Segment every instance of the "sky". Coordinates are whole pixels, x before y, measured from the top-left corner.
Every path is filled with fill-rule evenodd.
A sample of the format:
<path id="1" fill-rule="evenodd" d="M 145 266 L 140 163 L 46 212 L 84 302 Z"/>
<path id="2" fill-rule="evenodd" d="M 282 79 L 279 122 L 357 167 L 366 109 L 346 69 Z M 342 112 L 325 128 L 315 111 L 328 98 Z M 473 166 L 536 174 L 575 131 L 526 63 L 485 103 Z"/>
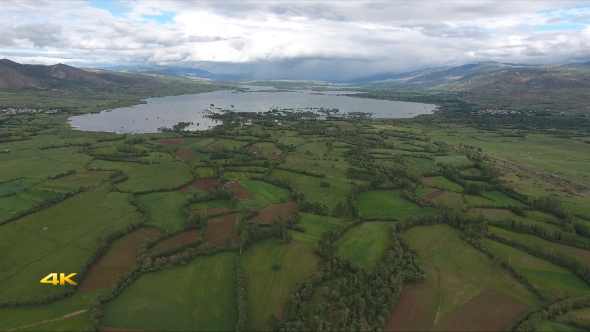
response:
<path id="1" fill-rule="evenodd" d="M 23 63 L 49 64 L 62 63 L 80 67 L 159 65 L 199 68 L 219 74 L 243 73 L 259 78 L 287 78 L 340 80 L 382 73 L 401 73 L 426 68 L 492 61 L 523 64 L 554 64 L 590 61 L 590 3 L 586 1 L 446 1 L 442 0 L 422 1 L 221 1 L 86 1 L 78 0 L 44 1 L 3 0 L 0 4 L 0 57 Z"/>

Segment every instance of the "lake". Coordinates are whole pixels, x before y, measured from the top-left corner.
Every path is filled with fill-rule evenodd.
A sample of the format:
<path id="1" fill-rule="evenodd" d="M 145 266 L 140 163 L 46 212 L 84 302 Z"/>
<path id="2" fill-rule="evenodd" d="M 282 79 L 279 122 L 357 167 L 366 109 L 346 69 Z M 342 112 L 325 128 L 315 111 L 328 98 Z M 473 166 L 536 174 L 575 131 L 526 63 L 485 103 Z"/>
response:
<path id="1" fill-rule="evenodd" d="M 258 112 L 264 112 L 273 108 L 302 110 L 306 108 L 318 108 L 339 109 L 341 114 L 351 112 L 363 112 L 372 113 L 374 118 L 405 118 L 431 113 L 437 106 L 430 104 L 358 98 L 346 96 L 357 92 L 350 91 L 277 90 L 271 87 L 247 86 L 237 86 L 237 90 L 225 90 L 206 93 L 145 99 L 144 104 L 104 111 L 96 114 L 89 114 L 70 117 L 69 122 L 74 129 L 85 131 L 100 131 L 122 133 L 157 133 L 159 127 L 171 127 L 180 122 L 193 122 L 186 130 L 206 130 L 222 122 L 204 116 L 217 109 L 229 109 L 237 111 Z"/>

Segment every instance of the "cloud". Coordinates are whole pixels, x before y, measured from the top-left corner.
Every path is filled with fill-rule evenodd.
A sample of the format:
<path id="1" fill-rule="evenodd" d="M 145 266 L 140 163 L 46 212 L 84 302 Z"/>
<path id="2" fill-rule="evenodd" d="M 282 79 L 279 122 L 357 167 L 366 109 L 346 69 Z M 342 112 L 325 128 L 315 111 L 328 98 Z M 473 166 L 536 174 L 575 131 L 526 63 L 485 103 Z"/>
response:
<path id="1" fill-rule="evenodd" d="M 160 64 L 197 67 L 220 73 L 247 72 L 261 78 L 291 77 L 296 78 L 343 79 L 383 72 L 402 72 L 429 67 L 457 65 L 485 61 L 545 64 L 590 60 L 590 23 L 590 6 L 580 1 L 423 1 L 401 2 L 365 1 L 240 1 L 236 2 L 224 1 L 39 1 L 5 0 L 0 15 L 0 56 L 28 63 L 49 63 L 62 62 L 74 65 L 91 66 L 142 64 Z"/>

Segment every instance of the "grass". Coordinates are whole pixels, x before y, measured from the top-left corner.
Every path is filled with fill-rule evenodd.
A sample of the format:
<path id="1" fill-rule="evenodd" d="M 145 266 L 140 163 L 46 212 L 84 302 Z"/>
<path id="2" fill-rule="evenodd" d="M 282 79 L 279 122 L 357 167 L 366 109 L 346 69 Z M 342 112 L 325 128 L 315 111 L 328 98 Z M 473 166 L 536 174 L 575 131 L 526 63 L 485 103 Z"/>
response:
<path id="1" fill-rule="evenodd" d="M 38 282 L 50 272 L 69 273 L 77 272 L 81 265 L 96 247 L 97 239 L 103 238 L 110 232 L 125 228 L 129 223 L 137 221 L 140 215 L 128 201 L 126 193 L 108 192 L 106 188 L 99 188 L 76 196 L 38 212 L 1 226 L 0 239 L 0 260 L 2 264 L 0 276 L 3 286 L 0 290 L 0 297 L 6 299 L 20 298 L 27 296 L 48 294 L 55 290 L 52 285 L 42 284 Z"/>
<path id="2" fill-rule="evenodd" d="M 405 232 L 404 236 L 411 247 L 417 250 L 420 264 L 425 270 L 427 278 L 421 286 L 425 297 L 430 301 L 423 303 L 420 296 L 415 299 L 406 299 L 411 306 L 417 303 L 416 311 L 406 309 L 407 314 L 400 318 L 405 320 L 403 325 L 409 328 L 415 327 L 421 330 L 503 330 L 512 324 L 531 306 L 538 306 L 541 302 L 525 287 L 483 253 L 461 240 L 460 233 L 446 225 L 415 227 Z M 398 306 L 404 304 L 400 302 L 394 312 L 405 309 Z M 487 326 L 481 327 L 482 322 L 488 322 Z M 435 317 L 438 317 L 438 324 L 434 325 Z M 401 301 L 405 301 L 402 295 Z"/>
<path id="3" fill-rule="evenodd" d="M 401 196 L 401 190 L 374 190 L 358 194 L 357 203 L 358 208 L 364 217 L 377 217 L 390 216 L 398 219 L 402 219 L 406 217 L 419 215 L 422 214 L 432 213 L 435 209 L 424 207 L 419 207 Z"/>
<path id="4" fill-rule="evenodd" d="M 237 321 L 237 306 L 235 302 L 236 276 L 235 267 L 236 253 L 229 252 L 217 254 L 213 256 L 199 256 L 185 266 L 174 266 L 155 272 L 143 275 L 126 289 L 118 297 L 103 305 L 104 317 L 100 323 L 104 326 L 110 326 L 150 330 L 225 331 L 233 330 Z"/>
<path id="5" fill-rule="evenodd" d="M 206 146 L 211 149 L 216 150 L 226 149 L 233 150 L 237 150 L 243 148 L 241 147 L 247 143 L 244 142 L 226 139 L 218 139 L 211 143 Z"/>
<path id="6" fill-rule="evenodd" d="M 478 196 L 468 195 L 464 195 L 467 201 L 470 206 L 479 205 L 485 205 L 500 206 L 501 204 L 493 200 L 484 197 Z"/>
<path id="7" fill-rule="evenodd" d="M 86 313 L 79 315 L 62 320 L 54 322 L 44 324 L 20 330 L 18 331 L 81 331 L 85 329 L 91 319 L 90 317 L 90 313 Z"/>
<path id="8" fill-rule="evenodd" d="M 580 309 L 574 309 L 569 312 L 581 318 L 588 319 L 590 318 L 590 308 L 584 308 Z"/>
<path id="9" fill-rule="evenodd" d="M 460 208 L 464 203 L 461 195 L 457 193 L 448 191 L 446 191 L 441 195 L 439 196 L 434 198 L 433 200 L 439 204 L 440 204 L 453 207 Z"/>
<path id="10" fill-rule="evenodd" d="M 482 213 L 486 219 L 493 220 L 497 220 L 512 219 L 517 216 L 509 210 L 505 209 L 493 209 L 479 208 L 474 209 L 469 209 L 468 216 L 473 217 L 478 217 Z"/>
<path id="11" fill-rule="evenodd" d="M 228 207 L 229 205 L 229 200 L 211 200 L 213 201 L 200 202 L 191 204 L 190 207 L 191 210 L 196 210 L 212 208 L 223 207 Z"/>
<path id="12" fill-rule="evenodd" d="M 388 242 L 388 233 L 391 226 L 391 222 L 364 222 L 348 231 L 334 243 L 341 257 L 348 259 L 358 264 L 369 271 L 374 268 L 387 248 Z"/>
<path id="13" fill-rule="evenodd" d="M 305 143 L 307 141 L 304 139 L 299 137 L 287 136 L 280 136 L 282 137 L 277 137 L 277 141 L 282 144 L 289 145 L 296 147 L 300 145 Z"/>
<path id="14" fill-rule="evenodd" d="M 149 222 L 159 225 L 166 229 L 174 229 L 182 227 L 186 224 L 187 217 L 182 210 L 182 206 L 185 200 L 182 194 L 177 191 L 173 191 L 169 192 L 158 192 L 135 196 L 139 201 L 145 205 L 149 215 Z"/>
<path id="15" fill-rule="evenodd" d="M 541 323 L 538 328 L 538 331 L 547 332 L 580 332 L 585 331 L 585 330 L 577 328 L 573 326 L 559 322 L 558 322 L 546 320 L 542 322 Z"/>
<path id="16" fill-rule="evenodd" d="M 465 156 L 463 155 L 453 155 L 451 156 L 434 156 L 436 163 L 447 164 L 457 165 L 462 164 L 468 164 L 472 162 Z"/>
<path id="17" fill-rule="evenodd" d="M 568 254 L 590 265 L 590 251 L 562 244 L 550 242 L 538 237 L 532 235 L 516 233 L 505 229 L 492 226 L 488 226 L 489 230 L 494 233 L 500 235 L 507 237 L 529 246 L 542 248 L 552 252 L 554 251 L 560 251 Z"/>
<path id="18" fill-rule="evenodd" d="M 503 194 L 499 192 L 495 191 L 487 191 L 483 193 L 483 196 L 499 203 L 504 205 L 513 206 L 517 206 L 522 207 L 527 206 L 519 201 L 518 201 L 506 196 Z"/>
<path id="19" fill-rule="evenodd" d="M 326 173 L 327 177 L 331 175 L 327 173 L 333 173 L 344 174 L 346 170 L 350 166 L 343 157 L 336 156 L 326 157 L 311 157 L 302 155 L 298 155 L 290 153 L 286 158 L 286 162 L 285 166 L 297 168 L 301 168 L 313 170 L 323 173 Z"/>
<path id="20" fill-rule="evenodd" d="M 424 188 L 420 188 L 416 189 L 416 192 L 419 197 L 423 197 L 428 195 L 440 189 L 435 188 L 431 188 L 428 187 Z"/>
<path id="21" fill-rule="evenodd" d="M 27 325 L 39 323 L 43 321 L 62 317 L 71 313 L 87 309 L 90 301 L 99 293 L 104 295 L 109 291 L 108 287 L 96 290 L 73 295 L 49 304 L 38 306 L 21 306 L 0 308 L 0 330 L 5 331 L 22 327 Z M 48 323 L 47 325 L 37 326 L 36 329 L 51 327 Z M 89 323 L 87 319 L 81 327 L 82 329 Z"/>
<path id="22" fill-rule="evenodd" d="M 134 192 L 160 188 L 169 188 L 177 186 L 188 181 L 193 177 L 189 171 L 189 166 L 183 162 L 172 162 L 159 164 L 147 165 L 131 162 L 115 162 L 99 160 L 94 160 L 90 165 L 107 169 L 121 169 L 129 175 L 129 179 L 116 185 L 121 191 L 129 190 Z"/>
<path id="23" fill-rule="evenodd" d="M 516 268 L 520 272 L 526 276 L 532 283 L 537 285 L 542 293 L 548 298 L 554 298 L 556 294 L 561 293 L 567 296 L 579 296 L 585 294 L 590 294 L 590 286 L 581 279 L 562 268 L 509 246 L 486 238 L 483 243 L 488 249 L 499 257 L 503 261 L 510 261 Z"/>
<path id="24" fill-rule="evenodd" d="M 76 189 L 81 186 L 88 187 L 99 184 L 103 180 L 108 179 L 112 172 L 89 171 L 85 171 L 60 178 L 52 181 L 48 181 L 36 187 L 36 189 L 48 190 L 67 191 L 71 191 Z"/>
<path id="25" fill-rule="evenodd" d="M 423 183 L 428 186 L 446 190 L 457 192 L 462 192 L 463 188 L 463 187 L 441 176 L 436 176 L 438 177 L 431 177 L 423 178 Z"/>
<path id="26" fill-rule="evenodd" d="M 481 172 L 478 168 L 472 167 L 473 168 L 464 169 L 466 170 L 461 170 L 460 173 L 464 175 L 480 175 L 481 173 Z"/>
<path id="27" fill-rule="evenodd" d="M 197 151 L 195 147 L 191 146 L 189 149 L 189 150 L 194 157 L 199 161 L 204 161 L 208 160 L 208 154 L 206 154 L 202 152 Z"/>
<path id="28" fill-rule="evenodd" d="M 24 143 L 16 142 L 10 142 L 8 143 L 2 143 L 2 149 L 11 149 L 12 153 L 4 153 L 0 154 L 0 180 L 1 182 L 21 177 L 25 177 L 33 180 L 37 182 L 44 182 L 48 177 L 74 169 L 78 172 L 85 172 L 84 165 L 93 158 L 77 152 L 77 148 L 73 147 L 65 148 L 41 150 L 37 150 L 38 144 L 44 145 L 45 142 L 36 144 L 27 148 Z M 30 144 L 34 143 L 37 139 L 34 139 Z M 59 142 L 59 138 L 55 137 L 56 141 Z"/>
<path id="29" fill-rule="evenodd" d="M 511 159 L 530 167 L 550 173 L 564 174 L 569 179 L 589 184 L 590 170 L 587 166 L 588 145 L 579 140 L 556 138 L 553 133 L 529 133 L 524 141 L 519 139 L 512 138 L 504 141 L 488 140 L 484 137 L 473 138 L 474 135 L 480 135 L 476 129 L 458 126 L 456 132 L 451 135 L 441 132 L 434 132 L 432 139 L 445 141 L 456 146 L 461 143 L 481 147 L 485 152 L 501 158 Z M 491 136 L 497 133 L 490 133 Z"/>
<path id="30" fill-rule="evenodd" d="M 201 179 L 207 179 L 214 178 L 216 174 L 215 173 L 214 169 L 211 167 L 200 167 L 200 166 L 196 168 L 196 172 Z"/>
<path id="31" fill-rule="evenodd" d="M 266 203 L 280 203 L 281 199 L 285 201 L 290 201 L 290 195 L 288 190 L 282 188 L 276 187 L 268 183 L 263 181 L 253 180 L 240 180 L 239 182 L 246 191 L 252 195 L 257 202 Z"/>
<path id="32" fill-rule="evenodd" d="M 291 180 L 298 189 L 305 192 L 305 199 L 311 202 L 319 202 L 327 205 L 332 208 L 345 197 L 347 193 L 349 193 L 352 186 L 346 178 L 342 174 L 327 173 L 325 178 L 314 177 L 277 169 L 275 169 L 271 176 L 272 179 L 285 178 Z M 330 183 L 331 187 L 321 187 L 320 183 L 324 181 Z"/>
<path id="33" fill-rule="evenodd" d="M 320 258 L 313 254 L 312 247 L 301 243 L 284 245 L 280 240 L 273 238 L 258 241 L 249 246 L 243 254 L 241 262 L 246 280 L 248 323 L 247 330 L 258 331 L 267 330 L 267 321 L 272 314 L 280 319 L 284 318 L 286 305 L 289 298 L 294 292 L 299 284 L 313 273 L 319 269 Z M 273 269 L 273 264 L 279 264 L 279 269 Z"/>
<path id="34" fill-rule="evenodd" d="M 323 154 L 328 152 L 328 148 L 325 143 L 326 142 L 309 142 L 304 144 L 300 145 L 296 148 L 296 152 L 299 153 L 303 153 L 309 155 L 323 155 Z"/>
<path id="35" fill-rule="evenodd" d="M 48 191 L 34 190 L 30 190 L 25 192 L 24 191 L 17 193 L 17 195 L 0 199 L 0 220 L 3 220 L 13 215 L 18 212 L 28 209 L 33 206 L 33 204 L 41 202 L 46 199 L 52 198 L 58 195 L 58 192 Z"/>
<path id="36" fill-rule="evenodd" d="M 437 172 L 439 169 L 439 167 L 435 165 L 432 161 L 428 160 L 428 159 L 407 156 L 403 157 L 409 162 L 409 164 L 413 166 L 420 171 L 420 172 L 425 173 Z"/>
<path id="37" fill-rule="evenodd" d="M 459 307 L 469 299 L 487 288 L 494 289 L 531 306 L 537 305 L 541 302 L 526 288 L 484 254 L 467 243 L 461 240 L 459 232 L 446 225 L 436 225 L 434 226 L 419 226 L 406 231 L 404 235 L 410 246 L 418 251 L 420 263 L 426 270 L 427 274 L 426 284 L 440 293 L 438 277 L 442 278 L 443 303 L 442 316 Z"/>
<path id="38" fill-rule="evenodd" d="M 301 219 L 299 224 L 305 228 L 305 232 L 291 231 L 290 232 L 294 240 L 300 242 L 313 246 L 317 243 L 321 236 L 321 234 L 330 230 L 334 230 L 347 223 L 343 219 L 300 212 Z"/>

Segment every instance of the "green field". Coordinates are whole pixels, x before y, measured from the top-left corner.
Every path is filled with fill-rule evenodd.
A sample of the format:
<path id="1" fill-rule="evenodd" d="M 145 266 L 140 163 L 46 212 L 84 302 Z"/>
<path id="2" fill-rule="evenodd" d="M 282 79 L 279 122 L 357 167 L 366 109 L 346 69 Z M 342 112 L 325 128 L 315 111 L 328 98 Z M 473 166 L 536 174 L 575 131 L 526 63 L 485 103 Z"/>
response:
<path id="1" fill-rule="evenodd" d="M 494 233 L 500 235 L 507 237 L 534 248 L 540 247 L 552 252 L 554 251 L 559 251 L 570 255 L 585 263 L 590 265 L 590 250 L 586 250 L 558 243 L 550 242 L 533 235 L 516 233 L 505 229 L 492 226 L 488 226 L 489 230 Z"/>
<path id="2" fill-rule="evenodd" d="M 577 328 L 573 326 L 559 322 L 549 321 L 546 320 L 541 323 L 538 329 L 538 331 L 547 332 L 580 332 L 585 331 L 585 330 Z"/>
<path id="3" fill-rule="evenodd" d="M 435 188 L 431 188 L 428 187 L 424 188 L 418 188 L 417 187 L 416 192 L 419 197 L 423 197 L 428 195 L 440 189 Z"/>
<path id="4" fill-rule="evenodd" d="M 323 142 L 309 142 L 311 143 L 307 143 L 300 145 L 296 148 L 296 152 L 301 153 L 305 155 L 322 155 L 328 151 L 328 149 L 325 143 Z"/>
<path id="5" fill-rule="evenodd" d="M 213 168 L 211 167 L 202 167 L 200 166 L 196 168 L 196 172 L 201 179 L 210 179 L 215 177 L 215 172 Z"/>
<path id="6" fill-rule="evenodd" d="M 223 207 L 228 207 L 229 205 L 229 200 L 211 200 L 213 201 L 200 202 L 191 204 L 190 207 L 191 210 L 196 210 L 212 208 Z"/>
<path id="7" fill-rule="evenodd" d="M 280 203 L 281 199 L 285 201 L 290 201 L 289 191 L 285 189 L 274 186 L 268 183 L 263 181 L 251 180 L 241 180 L 239 182 L 246 191 L 252 195 L 257 202 L 263 203 Z"/>
<path id="8" fill-rule="evenodd" d="M 102 181 L 108 179 L 112 172 L 88 171 L 78 173 L 66 176 L 58 179 L 46 182 L 36 187 L 36 189 L 45 190 L 67 191 L 71 191 L 77 189 L 81 186 L 86 187 L 97 185 Z"/>
<path id="9" fill-rule="evenodd" d="M 39 281 L 48 274 L 57 270 L 69 273 L 77 272 L 81 265 L 95 248 L 98 239 L 115 230 L 124 229 L 129 223 L 138 221 L 140 215 L 128 201 L 125 193 L 109 192 L 104 188 L 100 188 L 80 194 L 61 203 L 1 226 L 0 239 L 0 260 L 2 264 L 0 271 L 0 279 L 5 287 L 0 287 L 0 298 L 10 299 L 50 293 L 55 290 L 52 285 L 42 284 Z"/>
<path id="10" fill-rule="evenodd" d="M 189 150 L 194 157 L 199 161 L 204 161 L 208 160 L 208 154 L 201 152 L 200 152 L 194 147 L 190 147 Z"/>
<path id="11" fill-rule="evenodd" d="M 346 179 L 343 175 L 332 173 L 326 173 L 326 177 L 324 178 L 315 177 L 277 169 L 275 169 L 270 177 L 273 179 L 285 178 L 291 180 L 298 189 L 304 192 L 306 200 L 313 202 L 319 202 L 327 205 L 332 208 L 345 197 L 350 190 L 351 187 L 350 180 Z M 324 181 L 330 183 L 331 187 L 321 187 L 320 183 Z"/>
<path id="12" fill-rule="evenodd" d="M 459 172 L 463 175 L 480 175 L 481 173 L 481 172 L 478 168 L 472 167 L 474 168 L 470 168 L 463 170 L 462 170 Z"/>
<path id="13" fill-rule="evenodd" d="M 55 198 L 59 193 L 51 191 L 30 190 L 25 192 L 23 190 L 14 196 L 7 197 L 0 199 L 0 220 L 3 220 L 13 215 L 18 212 L 29 209 L 35 204 L 41 202 L 46 199 Z"/>
<path id="14" fill-rule="evenodd" d="M 590 286 L 579 278 L 562 268 L 543 260 L 530 255 L 517 249 L 489 239 L 484 239 L 484 244 L 488 249 L 499 257 L 502 261 L 509 261 L 534 284 L 538 286 L 541 292 L 548 298 L 553 298 L 560 292 L 567 296 L 578 296 L 586 294 L 590 294 Z"/>
<path id="15" fill-rule="evenodd" d="M 312 251 L 312 247 L 302 243 L 298 244 L 283 245 L 279 239 L 266 239 L 253 244 L 244 252 L 241 262 L 246 279 L 247 289 L 248 330 L 266 330 L 269 317 L 273 314 L 281 320 L 284 316 L 284 311 L 289 297 L 295 290 L 297 285 L 318 269 L 320 260 Z M 273 264 L 278 264 L 278 269 L 273 269 Z"/>
<path id="16" fill-rule="evenodd" d="M 129 174 L 129 180 L 120 183 L 115 186 L 123 191 L 127 190 L 136 192 L 141 191 L 160 188 L 170 188 L 178 186 L 186 182 L 192 178 L 188 164 L 181 162 L 173 162 L 150 165 L 143 165 L 138 163 L 128 162 L 115 162 L 98 160 L 94 160 L 90 165 L 106 169 L 120 169 Z"/>
<path id="17" fill-rule="evenodd" d="M 500 206 L 501 204 L 493 200 L 484 197 L 469 195 L 464 195 L 465 198 L 470 206 L 479 205 L 483 205 Z"/>
<path id="18" fill-rule="evenodd" d="M 13 143 L 2 143 L 2 149 L 11 149 L 15 152 L 0 154 L 0 181 L 6 181 L 21 177 L 25 177 L 36 182 L 45 182 L 48 176 L 52 176 L 73 169 L 80 173 L 85 171 L 84 165 L 93 158 L 77 152 L 75 147 L 56 149 L 38 150 L 37 147 L 47 141 L 34 144 L 36 140 L 41 139 L 41 135 L 38 139 L 33 139 L 29 146 L 23 146 L 23 144 Z M 59 141 L 55 135 L 53 138 Z"/>
<path id="19" fill-rule="evenodd" d="M 477 322 L 489 316 L 498 318 L 493 320 L 497 329 L 504 329 L 511 325 L 526 310 L 527 306 L 536 306 L 541 302 L 527 289 L 503 269 L 484 254 L 462 240 L 459 233 L 446 225 L 436 225 L 434 226 L 419 226 L 406 231 L 404 235 L 411 247 L 418 251 L 421 266 L 425 268 L 427 274 L 426 285 L 437 293 L 436 301 L 440 303 L 440 313 L 438 326 L 434 326 L 432 322 L 423 323 L 431 329 L 444 329 L 457 324 L 466 324 L 472 317 L 477 317 Z M 435 313 L 424 312 L 413 316 L 412 320 L 415 324 L 421 321 L 423 317 L 436 317 Z M 497 295 L 492 298 L 482 297 L 485 292 L 493 292 Z M 513 312 L 517 308 L 520 310 L 521 314 Z M 496 309 L 492 310 L 484 309 L 487 307 Z M 468 301 L 477 299 L 476 303 Z"/>
<path id="20" fill-rule="evenodd" d="M 326 173 L 326 177 L 331 176 L 330 173 L 344 174 L 346 170 L 351 165 L 346 162 L 342 156 L 326 157 L 329 159 L 320 159 L 320 157 L 312 157 L 301 155 L 288 154 L 286 158 L 286 162 L 285 166 L 296 168 L 300 168 L 313 170 L 317 171 L 321 173 Z"/>
<path id="21" fill-rule="evenodd" d="M 366 269 L 369 270 L 374 268 L 387 248 L 388 242 L 388 234 L 391 227 L 391 222 L 365 222 L 347 231 L 340 239 L 333 244 L 338 248 L 339 255 L 343 258 L 349 259 Z"/>
<path id="22" fill-rule="evenodd" d="M 542 103 L 571 90 L 547 91 L 537 97 L 496 97 L 494 105 L 469 104 L 490 92 L 471 94 L 434 89 L 410 91 L 363 84 L 361 97 L 437 104 L 436 114 L 412 118 L 378 119 L 351 114 L 326 121 L 288 110 L 255 113 L 216 112 L 210 116 L 218 126 L 213 130 L 190 133 L 181 131 L 125 134 L 73 130 L 67 121 L 71 116 L 137 104 L 141 98 L 222 89 L 213 83 L 164 77 L 152 86 L 114 84 L 94 89 L 90 85 L 0 92 L 0 189 L 0 222 L 26 209 L 38 210 L 0 226 L 0 301 L 47 295 L 73 286 L 54 286 L 38 282 L 50 273 L 76 273 L 110 232 L 130 230 L 129 224 L 144 220 L 150 224 L 112 241 L 81 282 L 73 296 L 50 303 L 22 307 L 12 300 L 0 310 L 0 330 L 83 330 L 90 322 L 89 301 L 96 293 L 109 294 L 112 287 L 104 287 L 118 275 L 139 265 L 141 274 L 104 305 L 99 330 L 193 331 L 234 331 L 238 320 L 236 257 L 245 276 L 247 331 L 269 331 L 293 317 L 291 330 L 412 331 L 501 331 L 509 327 L 531 309 L 539 309 L 556 299 L 590 294 L 590 284 L 560 266 L 484 237 L 481 243 L 499 258 L 491 259 L 472 242 L 476 226 L 537 249 L 573 258 L 590 267 L 590 251 L 491 226 L 492 220 L 511 220 L 564 235 L 572 221 L 590 226 L 588 150 L 590 116 L 564 104 L 556 113 L 531 111 L 556 106 Z M 191 209 L 231 215 L 209 218 L 206 229 L 184 231 L 154 245 L 147 254 L 201 238 L 223 251 L 175 264 L 150 272 L 150 259 L 138 254 L 144 238 L 185 226 L 188 218 L 182 209 L 187 199 L 209 196 L 212 200 L 190 204 Z M 298 212 L 303 233 L 288 227 L 291 243 L 275 237 L 280 226 L 235 223 L 236 213 L 255 215 L 257 210 L 270 209 L 251 218 L 270 218 L 282 212 L 280 202 L 290 209 L 303 201 L 293 202 L 289 191 L 255 179 L 270 174 L 270 179 L 287 179 L 307 202 L 326 204 L 327 216 Z M 390 227 L 404 218 L 435 213 L 438 224 L 405 229 L 401 248 L 404 259 L 417 254 L 413 263 L 395 260 L 379 266 L 388 245 Z M 214 190 L 207 192 L 187 184 L 196 179 L 214 179 L 222 175 L 237 181 L 252 198 L 232 200 Z M 524 195 L 529 205 L 544 196 L 558 196 L 568 216 L 540 212 L 508 196 L 509 187 Z M 301 79 L 252 82 L 299 94 L 311 89 L 321 94 L 322 83 Z M 18 105 L 61 108 L 58 114 L 5 115 L 1 110 Z M 422 207 L 402 197 L 402 187 L 422 197 L 437 192 L 436 208 Z M 539 329 L 573 331 L 566 313 L 547 318 Z M 287 312 L 286 304 L 296 296 L 311 296 L 301 308 L 304 318 Z M 333 269 L 311 290 L 299 287 L 315 272 L 329 266 Z M 335 207 L 352 195 L 354 212 L 345 218 L 334 218 Z M 507 261 L 543 293 L 539 297 L 501 264 Z M 481 185 L 482 195 L 466 195 L 459 183 Z M 426 280 L 397 281 L 414 274 L 414 264 L 420 264 Z M 82 186 L 85 190 L 60 202 L 50 201 Z M 347 259 L 364 268 L 357 270 L 338 265 L 338 259 Z M 508 109 L 511 114 L 485 114 L 485 108 Z M 579 318 L 590 318 L 590 308 L 572 310 Z M 338 231 L 354 219 L 363 220 L 343 233 Z M 513 206 L 525 208 L 526 218 L 511 212 Z M 194 252 L 210 254 L 206 244 L 193 247 Z M 237 246 L 225 248 L 222 243 L 228 234 Z M 590 237 L 568 234 L 581 242 L 590 245 Z M 403 290 L 398 299 L 391 298 L 398 285 Z M 131 205 L 133 196 L 146 210 Z M 352 170 L 366 171 L 367 176 L 356 176 Z M 127 177 L 109 178 L 119 170 Z M 519 108 L 536 100 L 535 108 Z M 474 224 L 448 226 L 462 220 Z M 385 306 L 385 302 L 396 300 L 396 307 Z M 416 217 L 416 223 L 436 220 Z M 552 206 L 538 206 L 534 207 L 547 212 Z M 339 85 L 327 85 L 326 90 L 337 90 Z M 479 208 L 475 206 L 495 206 L 503 209 Z M 297 172 L 315 172 L 314 176 Z"/>
<path id="23" fill-rule="evenodd" d="M 586 319 L 590 318 L 590 308 L 584 308 L 580 309 L 574 309 L 569 312 L 581 318 L 585 318 Z"/>
<path id="24" fill-rule="evenodd" d="M 423 179 L 423 183 L 428 186 L 446 190 L 457 192 L 462 192 L 463 189 L 460 185 L 453 182 L 441 176 L 436 176 L 438 177 L 431 177 L 425 178 Z"/>
<path id="25" fill-rule="evenodd" d="M 482 148 L 486 152 L 502 158 L 514 159 L 523 164 L 541 171 L 559 174 L 568 174 L 568 178 L 585 183 L 589 183 L 588 176 L 590 176 L 590 171 L 584 161 L 588 152 L 588 146 L 584 143 L 578 140 L 562 139 L 550 135 L 539 133 L 530 133 L 524 141 L 515 139 L 498 141 L 499 140 L 488 140 L 484 137 L 477 139 L 473 138 L 474 134 L 479 135 L 478 131 L 472 128 L 459 127 L 456 135 L 450 135 L 439 132 L 433 133 L 433 139 L 444 140 L 454 145 L 465 144 L 471 144 Z"/>
<path id="26" fill-rule="evenodd" d="M 428 159 L 405 156 L 404 159 L 406 159 L 409 163 L 409 164 L 413 166 L 418 170 L 423 173 L 428 173 L 437 172 L 439 169 L 439 167 L 435 165 L 432 161 L 428 160 Z"/>
<path id="27" fill-rule="evenodd" d="M 5 331 L 24 327 L 25 325 L 37 324 L 47 320 L 61 318 L 65 315 L 73 313 L 82 310 L 86 310 L 90 301 L 99 293 L 106 294 L 108 290 L 108 286 L 104 288 L 77 294 L 59 301 L 41 306 L 25 306 L 0 308 L 0 330 Z M 82 323 L 76 321 L 75 325 L 67 325 L 73 330 L 83 329 L 88 323 L 89 316 L 87 317 L 81 316 L 85 318 Z M 52 326 L 48 324 L 36 326 L 34 330 L 39 330 L 43 329 L 52 330 Z M 70 323 L 64 320 L 63 323 Z M 69 329 L 60 329 L 64 331 Z"/>
<path id="28" fill-rule="evenodd" d="M 214 256 L 206 257 L 198 257 L 185 266 L 175 266 L 144 275 L 131 285 L 119 296 L 113 300 L 103 305 L 104 317 L 101 321 L 101 325 L 108 326 L 151 330 L 202 331 L 226 331 L 233 330 L 237 321 L 237 306 L 235 302 L 236 277 L 235 266 L 236 253 L 221 253 Z"/>
<path id="29" fill-rule="evenodd" d="M 160 192 L 138 195 L 136 197 L 147 209 L 150 222 L 161 226 L 166 229 L 175 229 L 185 226 L 187 217 L 182 210 L 182 205 L 185 200 L 182 194 L 177 191 L 173 191 L 169 192 Z"/>
<path id="30" fill-rule="evenodd" d="M 505 205 L 514 206 L 524 207 L 526 205 L 518 201 L 506 196 L 499 192 L 495 191 L 487 191 L 483 193 L 483 196 L 497 202 Z"/>
<path id="31" fill-rule="evenodd" d="M 325 216 L 321 216 L 307 213 L 300 212 L 301 218 L 299 224 L 305 228 L 305 232 L 290 231 L 295 241 L 301 242 L 312 246 L 316 244 L 320 238 L 322 233 L 332 230 L 338 229 L 338 228 L 347 222 L 343 219 Z"/>
<path id="32" fill-rule="evenodd" d="M 471 162 L 466 156 L 462 155 L 454 155 L 450 156 L 436 156 L 434 157 L 436 162 L 442 164 L 454 164 L 456 165 L 461 164 L 470 164 Z"/>
<path id="33" fill-rule="evenodd" d="M 458 208 L 460 208 L 464 203 L 463 199 L 461 195 L 457 193 L 449 191 L 445 191 L 443 194 L 433 199 L 435 202 L 441 205 L 453 207 Z"/>
<path id="34" fill-rule="evenodd" d="M 247 143 L 244 142 L 226 139 L 218 139 L 213 142 L 207 145 L 207 147 L 213 150 L 223 150 L 221 149 L 237 150 L 241 149 L 241 147 Z"/>
<path id="35" fill-rule="evenodd" d="M 374 190 L 360 194 L 357 199 L 357 204 L 360 212 L 363 216 L 370 217 L 379 217 L 388 216 L 400 219 L 411 216 L 414 216 L 422 214 L 432 213 L 434 209 L 425 207 L 421 208 L 410 202 L 401 196 L 401 190 Z"/>

